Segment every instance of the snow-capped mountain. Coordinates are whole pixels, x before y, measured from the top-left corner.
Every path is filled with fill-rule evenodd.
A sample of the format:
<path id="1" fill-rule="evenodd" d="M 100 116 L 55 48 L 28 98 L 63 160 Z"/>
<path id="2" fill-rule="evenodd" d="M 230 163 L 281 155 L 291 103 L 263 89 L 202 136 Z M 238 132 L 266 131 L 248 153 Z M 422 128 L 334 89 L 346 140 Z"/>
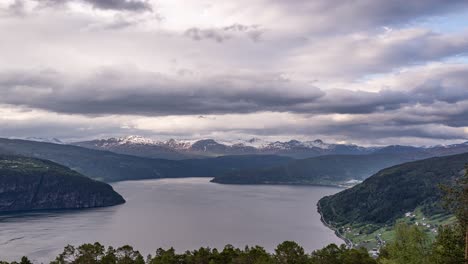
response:
<path id="1" fill-rule="evenodd" d="M 239 155 L 270 154 L 284 155 L 301 158 L 330 154 L 365 154 L 367 149 L 353 145 L 348 145 L 328 144 L 319 139 L 312 141 L 300 141 L 296 140 L 271 142 L 258 138 L 253 138 L 246 140 L 224 141 L 217 141 L 213 139 L 189 140 L 181 140 L 171 139 L 163 141 L 156 140 L 139 136 L 125 136 L 127 137 L 103 139 L 74 143 L 74 145 L 90 148 L 107 150 L 121 153 L 148 157 L 167 158 L 168 153 L 172 154 L 172 158 L 181 158 L 205 156 Z"/>
<path id="2" fill-rule="evenodd" d="M 319 139 L 311 141 L 303 141 L 295 140 L 270 142 L 259 138 L 253 138 L 245 140 L 241 139 L 230 141 L 219 141 L 212 139 L 188 140 L 168 139 L 170 140 L 158 140 L 137 136 L 125 136 L 127 137 L 103 139 L 74 143 L 74 145 L 95 149 L 112 151 L 118 153 L 153 158 L 176 159 L 182 159 L 206 157 L 230 155 L 252 155 L 267 154 L 287 156 L 295 158 L 306 158 L 325 155 L 353 155 L 376 154 L 417 155 L 421 154 L 428 155 L 447 155 L 468 152 L 468 142 L 453 145 L 428 147 L 417 147 L 394 145 L 382 147 L 366 147 L 350 144 L 335 144 L 327 143 Z"/>
<path id="3" fill-rule="evenodd" d="M 191 158 L 192 156 L 179 151 L 184 145 L 182 142 L 168 141 L 157 141 L 152 139 L 139 136 L 125 136 L 127 137 L 93 140 L 73 143 L 73 145 L 94 149 L 111 151 L 117 153 L 152 158 L 171 159 L 175 159 L 175 160 Z"/>

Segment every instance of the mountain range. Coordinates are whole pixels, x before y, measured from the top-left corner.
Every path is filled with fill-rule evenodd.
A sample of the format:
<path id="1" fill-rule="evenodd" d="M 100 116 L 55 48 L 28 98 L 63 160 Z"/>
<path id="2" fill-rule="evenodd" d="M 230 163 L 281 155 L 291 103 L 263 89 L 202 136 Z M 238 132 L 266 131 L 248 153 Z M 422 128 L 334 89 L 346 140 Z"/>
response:
<path id="1" fill-rule="evenodd" d="M 266 168 L 232 171 L 228 173 L 216 176 L 212 181 L 214 182 L 228 184 L 308 184 L 331 185 L 346 185 L 354 184 L 355 180 L 363 180 L 382 169 L 402 163 L 430 158 L 464 153 L 468 152 L 468 143 L 445 146 L 423 147 L 399 146 L 390 146 L 373 149 L 372 153 L 368 154 L 340 155 L 325 155 L 304 159 L 298 159 L 282 165 Z"/>
<path id="2" fill-rule="evenodd" d="M 213 139 L 189 140 L 179 140 L 171 139 L 164 141 L 159 141 L 137 136 L 128 136 L 126 137 L 95 140 L 70 143 L 74 145 L 95 149 L 112 151 L 117 153 L 156 158 L 183 159 L 190 158 L 232 155 L 278 155 L 287 156 L 295 158 L 304 158 L 332 154 L 368 154 L 375 150 L 375 148 L 366 148 L 355 145 L 333 144 L 329 144 L 325 143 L 321 140 L 305 141 L 292 140 L 284 142 L 278 141 L 270 142 L 255 138 L 247 140 L 239 140 L 231 142 L 219 142 Z"/>
<path id="3" fill-rule="evenodd" d="M 241 155 L 227 156 L 199 159 L 176 160 L 149 158 L 120 154 L 113 152 L 86 148 L 72 145 L 60 144 L 14 139 L 4 139 L 0 138 L 0 154 L 24 156 L 49 160 L 70 168 L 84 175 L 94 179 L 109 182 L 128 180 L 168 178 L 193 177 L 213 177 L 219 174 L 223 174 L 233 170 L 252 169 L 256 169 L 284 164 L 293 160 L 288 157 L 269 155 Z"/>
<path id="4" fill-rule="evenodd" d="M 376 147 L 365 147 L 352 144 L 337 144 L 327 143 L 319 139 L 311 141 L 300 141 L 296 140 L 271 142 L 256 138 L 226 142 L 217 141 L 213 139 L 189 140 L 179 140 L 171 139 L 164 141 L 155 140 L 138 136 L 127 136 L 127 137 L 103 139 L 70 143 L 73 145 L 94 149 L 111 151 L 116 153 L 125 154 L 143 157 L 171 159 L 177 160 L 182 159 L 209 157 L 231 155 L 277 155 L 286 156 L 294 158 L 307 158 L 328 155 L 355 155 L 378 154 L 419 153 L 427 153 L 427 156 L 447 155 L 461 153 L 463 150 L 468 151 L 468 142 L 458 144 L 443 146 L 419 147 L 395 145 Z"/>
<path id="5" fill-rule="evenodd" d="M 132 136 L 118 139 L 99 140 L 75 143 L 71 145 L 22 140 L 0 139 L 0 154 L 14 154 L 50 160 L 71 168 L 91 178 L 108 182 L 126 180 L 185 177 L 215 177 L 214 182 L 223 183 L 248 184 L 318 184 L 335 185 L 354 180 L 362 180 L 386 167 L 406 162 L 432 157 L 468 152 L 468 143 L 429 147 L 394 146 L 378 147 L 364 147 L 352 145 L 328 144 L 320 140 L 308 142 L 295 141 L 267 143 L 258 139 L 253 139 L 246 143 L 237 142 L 229 144 L 221 143 L 211 139 L 192 141 L 155 141 L 145 138 Z M 305 159 L 293 159 L 306 154 L 313 156 Z M 348 154 L 332 154 L 336 152 L 344 152 Z"/>

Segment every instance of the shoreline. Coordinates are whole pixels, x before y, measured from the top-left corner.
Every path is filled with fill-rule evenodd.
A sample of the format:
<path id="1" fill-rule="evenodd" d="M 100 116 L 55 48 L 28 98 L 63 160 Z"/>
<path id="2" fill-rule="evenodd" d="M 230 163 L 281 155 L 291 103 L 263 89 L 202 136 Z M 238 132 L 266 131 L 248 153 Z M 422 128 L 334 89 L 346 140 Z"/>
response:
<path id="1" fill-rule="evenodd" d="M 320 200 L 318 203 L 317 201 L 317 210 L 321 217 L 321 221 L 325 226 L 333 231 L 335 231 L 334 232 L 336 236 L 344 241 L 348 248 L 354 248 L 354 243 L 349 239 L 340 233 L 338 229 L 334 227 L 326 221 L 322 212 L 320 204 Z"/>

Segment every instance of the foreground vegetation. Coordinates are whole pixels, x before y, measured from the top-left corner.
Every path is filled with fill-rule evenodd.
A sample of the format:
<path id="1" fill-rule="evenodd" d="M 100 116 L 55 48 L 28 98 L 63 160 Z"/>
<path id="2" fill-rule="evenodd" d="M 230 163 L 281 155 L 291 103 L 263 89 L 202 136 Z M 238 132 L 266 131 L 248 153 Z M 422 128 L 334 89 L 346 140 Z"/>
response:
<path id="1" fill-rule="evenodd" d="M 276 248 L 274 253 L 270 254 L 261 247 L 257 246 L 243 249 L 235 248 L 229 245 L 219 252 L 217 249 L 203 248 L 179 254 L 172 248 L 165 250 L 159 248 L 153 256 L 149 256 L 145 259 L 141 254 L 130 246 L 124 246 L 117 249 L 110 247 L 106 250 L 104 246 L 98 243 L 92 244 L 85 244 L 76 248 L 72 246 L 67 246 L 64 250 L 51 264 L 219 264 L 235 263 L 242 264 L 266 264 L 273 263 L 284 264 L 288 263 L 295 264 L 317 264 L 328 263 L 332 264 L 336 263 L 357 264 L 373 264 L 378 263 L 363 249 L 348 249 L 343 245 L 339 247 L 333 244 L 330 245 L 321 250 L 315 251 L 311 254 L 306 254 L 303 248 L 296 243 L 291 241 L 285 241 Z M 30 264 L 31 262 L 24 256 L 19 264 Z M 0 262 L 0 264 L 8 264 L 5 262 Z"/>
<path id="2" fill-rule="evenodd" d="M 380 257 L 376 259 L 372 258 L 364 248 L 356 249 L 350 249 L 343 245 L 339 246 L 331 244 L 322 249 L 314 251 L 308 255 L 301 246 L 291 241 L 286 241 L 277 246 L 272 254 L 258 246 L 241 249 L 228 245 L 221 250 L 206 248 L 178 253 L 172 248 L 156 250 L 155 254 L 145 257 L 131 246 L 125 246 L 115 249 L 111 247 L 106 248 L 99 243 L 89 244 L 84 244 L 78 247 L 66 246 L 64 250 L 51 264 L 229 264 L 359 264 L 464 264 L 464 230 L 460 224 L 450 226 L 440 227 L 437 237 L 434 241 L 418 227 L 402 223 L 396 226 L 396 233 L 395 240 L 382 249 Z M 13 262 L 9 264 L 32 264 L 27 258 L 23 257 L 19 262 Z M 10 263 L 0 261 L 0 264 L 8 264 Z"/>

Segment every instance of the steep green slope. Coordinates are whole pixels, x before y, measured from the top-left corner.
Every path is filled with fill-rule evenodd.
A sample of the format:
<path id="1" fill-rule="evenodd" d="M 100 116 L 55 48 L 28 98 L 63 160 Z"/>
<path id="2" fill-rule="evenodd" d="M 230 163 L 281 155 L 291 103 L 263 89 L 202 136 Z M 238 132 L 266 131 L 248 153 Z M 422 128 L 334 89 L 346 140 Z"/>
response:
<path id="1" fill-rule="evenodd" d="M 317 184 L 334 185 L 342 183 L 352 179 L 364 179 L 383 168 L 420 158 L 420 156 L 416 155 L 382 154 L 370 154 L 368 155 L 335 155 L 323 156 L 300 160 L 295 160 L 287 164 L 258 170 L 253 170 L 233 171 L 227 174 L 216 177 L 212 182 L 230 184 Z"/>
<path id="2" fill-rule="evenodd" d="M 110 185 L 100 182 L 92 180 L 80 174 L 65 167 L 52 162 L 38 159 L 13 156 L 0 155 L 0 213 L 18 211 L 53 209 L 72 209 L 98 207 L 109 206 L 124 203 L 125 201 Z"/>
<path id="3" fill-rule="evenodd" d="M 448 184 L 463 173 L 464 164 L 468 163 L 468 153 L 450 156 L 432 158 L 398 165 L 382 170 L 355 187 L 343 191 L 335 195 L 323 198 L 319 201 L 324 216 L 327 220 L 338 224 L 350 222 L 366 222 L 383 223 L 390 222 L 419 206 L 423 206 L 423 213 L 428 214 L 440 213 L 440 206 L 441 192 L 438 184 Z"/>
<path id="4" fill-rule="evenodd" d="M 319 208 L 322 214 L 324 221 L 341 232 L 346 237 L 355 241 L 362 241 L 378 235 L 380 240 L 391 239 L 392 233 L 392 227 L 396 220 L 424 226 L 428 232 L 434 232 L 436 226 L 445 223 L 450 220 L 450 216 L 441 206 L 442 193 L 439 184 L 452 184 L 456 178 L 464 174 L 464 166 L 468 161 L 468 153 L 456 155 L 426 159 L 394 166 L 380 171 L 360 184 L 334 195 L 322 198 L 319 202 Z M 409 216 L 404 214 L 410 212 Z"/>

